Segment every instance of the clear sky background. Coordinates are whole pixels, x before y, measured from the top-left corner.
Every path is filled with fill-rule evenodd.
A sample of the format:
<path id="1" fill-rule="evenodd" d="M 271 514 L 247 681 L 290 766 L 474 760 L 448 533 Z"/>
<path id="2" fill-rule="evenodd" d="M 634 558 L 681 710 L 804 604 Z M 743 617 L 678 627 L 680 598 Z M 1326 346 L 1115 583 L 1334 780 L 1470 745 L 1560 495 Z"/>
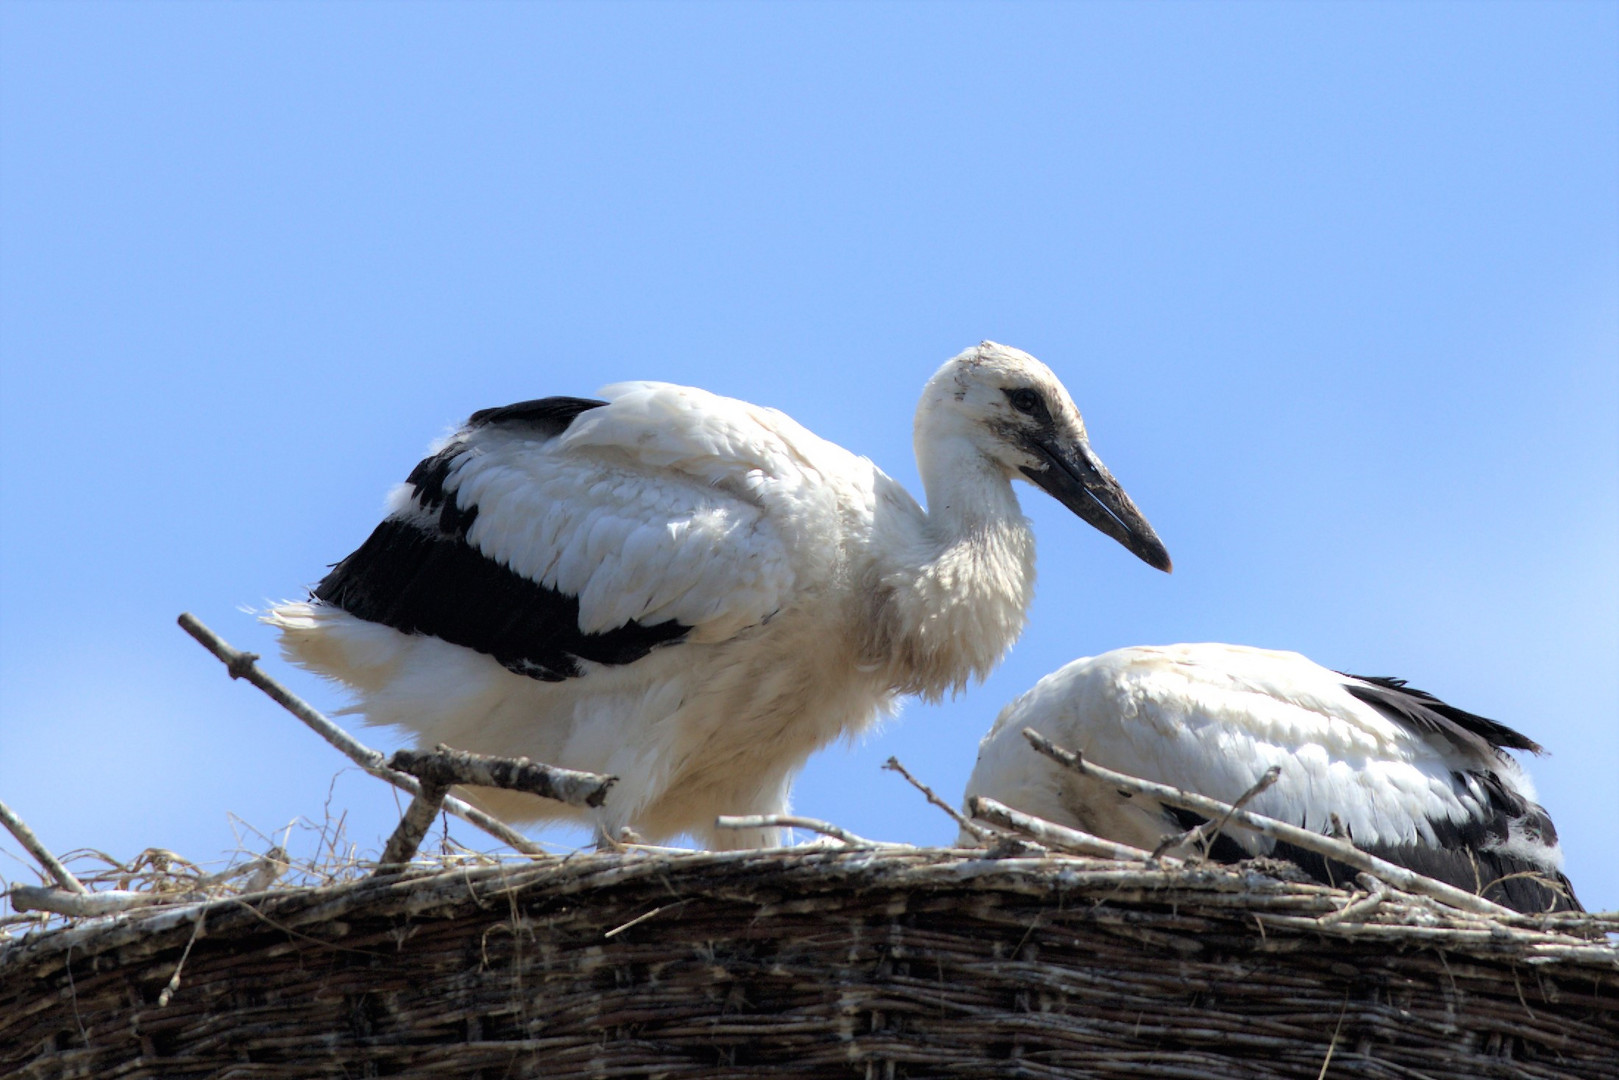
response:
<path id="1" fill-rule="evenodd" d="M 378 521 L 384 496 L 435 437 L 477 408 L 642 377 L 687 382 L 784 409 L 815 431 L 870 457 L 920 495 L 909 437 L 917 391 L 939 362 L 985 337 L 1030 349 L 1058 371 L 1085 412 L 1096 448 L 1166 540 L 1177 572 L 1161 576 L 1030 488 L 1021 489 L 1040 538 L 1040 586 L 1027 633 L 994 677 L 940 708 L 913 704 L 874 735 L 815 756 L 796 787 L 796 809 L 887 840 L 946 843 L 955 829 L 880 764 L 891 754 L 955 799 L 999 706 L 1065 661 L 1126 644 L 1221 640 L 1295 649 L 1345 671 L 1394 675 L 1530 733 L 1552 752 L 1530 764 L 1588 906 L 1619 909 L 1619 151 L 1619 6 L 1612 3 L 983 5 L 10 4 L 0 13 L 0 794 L 58 851 L 91 846 L 126 858 L 151 845 L 212 861 L 236 846 L 232 814 L 262 832 L 330 814 L 373 850 L 397 818 L 395 799 L 193 644 L 173 623 L 190 609 L 324 708 L 342 703 L 333 689 L 287 668 L 245 607 L 299 595 Z M 32 879 L 20 859 L 0 852 L 0 877 Z"/>

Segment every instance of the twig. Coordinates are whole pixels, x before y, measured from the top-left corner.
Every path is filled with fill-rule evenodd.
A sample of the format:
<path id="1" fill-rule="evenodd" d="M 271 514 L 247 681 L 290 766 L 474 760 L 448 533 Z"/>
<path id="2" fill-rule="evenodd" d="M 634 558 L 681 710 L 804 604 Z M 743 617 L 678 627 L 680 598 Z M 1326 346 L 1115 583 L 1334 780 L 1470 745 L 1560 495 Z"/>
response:
<path id="1" fill-rule="evenodd" d="M 179 959 L 169 981 L 159 995 L 158 1005 L 161 1009 L 167 1006 L 180 985 L 182 971 L 196 940 L 203 934 L 206 916 L 206 908 L 200 908 L 196 911 L 193 931 Z"/>
<path id="2" fill-rule="evenodd" d="M 396 828 L 387 841 L 375 874 L 390 872 L 410 861 L 443 805 L 449 787 L 424 778 L 421 782 L 421 790 L 415 794 Z"/>
<path id="3" fill-rule="evenodd" d="M 1205 845 L 1203 854 L 1207 856 L 1208 844 L 1212 838 L 1218 835 L 1227 823 L 1231 813 L 1242 808 L 1256 796 L 1274 784 L 1280 776 L 1280 766 L 1270 766 L 1260 779 L 1231 805 L 1231 810 L 1216 820 L 1212 819 L 1183 833 L 1167 837 L 1152 851 L 1154 859 L 1168 851 L 1186 844 L 1199 843 Z"/>
<path id="4" fill-rule="evenodd" d="M 267 890 L 290 866 L 285 849 L 276 845 L 266 855 L 244 865 L 241 870 L 253 868 L 252 876 L 242 886 L 244 893 L 253 893 Z"/>
<path id="5" fill-rule="evenodd" d="M 1233 814 L 1241 810 L 1254 798 L 1276 783 L 1280 775 L 1281 769 L 1279 765 L 1273 765 L 1267 769 L 1257 782 L 1232 803 L 1230 809 L 1215 822 L 1212 827 L 1203 832 L 1201 826 L 1199 840 L 1203 841 L 1218 835 L 1227 823 Z"/>
<path id="6" fill-rule="evenodd" d="M 370 774 L 386 781 L 415 796 L 421 787 L 414 777 L 387 768 L 381 753 L 362 744 L 351 735 L 257 667 L 257 655 L 236 650 L 190 613 L 183 613 L 177 621 L 183 629 L 225 664 L 232 678 L 244 678 L 281 705 Z M 528 840 L 510 826 L 460 799 L 450 796 L 443 801 L 446 810 L 490 834 L 519 852 L 532 855 L 547 855 L 543 848 Z"/>
<path id="7" fill-rule="evenodd" d="M 411 860 L 444 804 L 450 787 L 457 783 L 521 791 L 580 807 L 599 808 L 616 777 L 565 769 L 520 758 L 509 758 L 475 754 L 439 744 L 432 753 L 406 749 L 398 751 L 388 760 L 388 768 L 414 776 L 421 786 L 387 842 L 375 874 L 388 873 Z"/>
<path id="8" fill-rule="evenodd" d="M 0 942 L 4 941 L 4 928 L 19 925 L 38 925 L 48 919 L 48 913 L 38 912 L 27 912 L 0 916 Z"/>
<path id="9" fill-rule="evenodd" d="M 1568 899 L 1572 899 L 1572 893 L 1566 883 L 1557 881 L 1538 871 L 1519 871 L 1494 878 L 1484 884 L 1480 891 L 1485 893 L 1509 880 L 1516 879 L 1528 879 L 1534 881 L 1549 891 Z"/>
<path id="10" fill-rule="evenodd" d="M 689 902 L 689 898 L 656 907 L 604 933 L 603 938 L 611 938 L 639 924 L 652 918 L 665 911 L 680 907 Z"/>
<path id="11" fill-rule="evenodd" d="M 577 807 L 598 808 L 617 777 L 567 769 L 533 761 L 525 757 L 511 758 L 470 753 L 440 744 L 431 752 L 406 749 L 397 751 L 387 762 L 390 768 L 411 774 L 423 782 L 446 788 L 454 784 L 466 784 L 522 791 Z"/>
<path id="12" fill-rule="evenodd" d="M 1153 855 L 1145 850 L 1111 841 L 1016 810 L 988 797 L 976 796 L 968 802 L 972 814 L 1000 827 L 1024 834 L 1047 846 L 1075 854 L 1120 861 L 1147 862 L 1153 860 Z M 1182 860 L 1167 857 L 1161 861 L 1166 865 L 1178 865 Z"/>
<path id="13" fill-rule="evenodd" d="M 988 842 L 997 838 L 992 831 L 970 820 L 949 804 L 944 801 L 929 787 L 915 778 L 898 760 L 896 756 L 891 756 L 883 766 L 885 770 L 897 772 L 924 795 L 930 803 L 941 809 L 962 829 L 982 842 Z"/>
<path id="14" fill-rule="evenodd" d="M 191 903 L 207 898 L 210 890 L 238 878 L 249 876 L 242 891 L 248 893 L 264 891 L 290 867 L 284 848 L 276 846 L 262 856 L 219 872 L 190 879 L 178 878 L 185 886 L 177 891 L 136 891 L 124 889 L 72 892 L 62 888 L 19 885 L 12 888 L 9 895 L 14 909 L 20 912 L 45 912 L 75 917 L 94 917 L 142 907 Z M 194 869 L 194 865 L 171 852 L 150 849 L 127 867 L 101 854 L 120 874 L 124 885 L 146 859 L 153 854 L 164 856 L 163 865 L 152 859 L 153 868 L 163 873 L 168 862 L 177 862 Z"/>
<path id="15" fill-rule="evenodd" d="M 732 829 L 765 828 L 801 828 L 834 838 L 852 846 L 886 848 L 901 848 L 909 845 L 895 844 L 866 839 L 835 825 L 817 819 L 788 815 L 769 814 L 745 816 L 720 816 L 716 818 L 716 827 Z"/>
<path id="16" fill-rule="evenodd" d="M 1025 728 L 1023 734 L 1037 751 L 1068 768 L 1108 784 L 1149 796 L 1167 804 L 1196 812 L 1211 819 L 1225 815 L 1230 823 L 1292 844 L 1373 875 L 1402 890 L 1435 899 L 1458 909 L 1493 916 L 1513 916 L 1511 911 L 1491 901 L 1361 851 L 1348 842 L 1326 836 L 1170 786 L 1150 782 L 1095 765 L 1074 752 L 1057 746 L 1034 729 Z"/>
<path id="17" fill-rule="evenodd" d="M 1367 889 L 1368 895 L 1352 902 L 1340 909 L 1322 916 L 1316 921 L 1324 926 L 1342 922 L 1357 921 L 1379 908 L 1389 893 L 1384 883 L 1371 875 L 1363 873 L 1357 876 L 1357 882 Z"/>
<path id="18" fill-rule="evenodd" d="M 133 908 L 176 902 L 181 899 L 172 894 L 118 890 L 77 893 L 58 888 L 20 885 L 12 886 L 9 896 L 12 906 L 17 912 L 42 911 L 65 915 L 83 917 L 104 915 Z"/>
<path id="19" fill-rule="evenodd" d="M 266 890 L 290 865 L 286 851 L 278 845 L 273 847 L 262 856 L 219 872 L 197 878 L 193 884 L 194 889 L 207 889 L 241 877 L 252 875 L 243 886 L 243 892 L 250 893 Z"/>
<path id="20" fill-rule="evenodd" d="M 39 840 L 29 827 L 4 802 L 0 800 L 0 821 L 60 886 L 70 893 L 85 894 L 89 891 Z"/>
<path id="21" fill-rule="evenodd" d="M 1345 1000 L 1341 1008 L 1340 1014 L 1319 1072 L 1316 1080 L 1324 1080 L 1340 1036 L 1344 1017 L 1347 1011 L 1347 1005 L 1348 997 L 1346 992 Z"/>

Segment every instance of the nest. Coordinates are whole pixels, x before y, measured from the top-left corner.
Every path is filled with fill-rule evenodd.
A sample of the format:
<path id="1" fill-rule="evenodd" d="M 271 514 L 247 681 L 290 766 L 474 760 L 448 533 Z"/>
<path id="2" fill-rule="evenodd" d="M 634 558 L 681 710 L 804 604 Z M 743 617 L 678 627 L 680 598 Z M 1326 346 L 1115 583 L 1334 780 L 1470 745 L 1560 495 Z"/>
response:
<path id="1" fill-rule="evenodd" d="M 1188 793 L 1107 771 L 1029 731 L 1032 746 L 1063 764 L 1224 822 L 1283 836 L 1359 871 L 1360 893 L 1311 884 L 1284 862 L 1213 866 L 1196 857 L 1198 829 L 1147 852 L 1089 836 L 981 798 L 969 823 L 893 760 L 888 764 L 990 847 L 986 850 L 919 849 L 864 840 L 827 823 L 786 817 L 718 819 L 719 827 L 805 826 L 835 839 L 797 848 L 708 853 L 643 848 L 556 857 L 450 793 L 454 784 L 511 786 L 592 807 L 613 779 L 441 749 L 383 759 L 286 690 L 189 615 L 180 622 L 238 677 L 251 681 L 366 770 L 413 796 L 377 862 L 367 865 L 322 830 L 322 858 L 299 865 L 280 847 L 214 875 L 163 851 L 78 878 L 1 802 L 0 821 L 42 867 L 45 886 L 13 886 L 0 940 L 0 1075 L 31 1078 L 190 1077 L 900 1077 L 989 1073 L 1033 1077 L 1613 1077 L 1619 1057 L 1619 915 L 1521 914 L 1317 835 Z M 439 811 L 462 818 L 531 858 L 506 863 L 451 844 L 438 859 L 414 855 Z"/>
<path id="2" fill-rule="evenodd" d="M 364 879 L 125 912 L 25 934 L 0 946 L 0 1074 L 19 1077 L 676 1077 L 1013 1075 L 1035 1077 L 1614 1077 L 1619 1054 L 1619 918 L 1589 915 L 1480 917 L 1397 891 L 1369 896 L 1290 880 L 1277 865 L 1167 867 L 1055 855 L 1038 858 L 959 850 L 818 846 L 728 853 L 612 852 L 483 865 L 422 865 Z"/>

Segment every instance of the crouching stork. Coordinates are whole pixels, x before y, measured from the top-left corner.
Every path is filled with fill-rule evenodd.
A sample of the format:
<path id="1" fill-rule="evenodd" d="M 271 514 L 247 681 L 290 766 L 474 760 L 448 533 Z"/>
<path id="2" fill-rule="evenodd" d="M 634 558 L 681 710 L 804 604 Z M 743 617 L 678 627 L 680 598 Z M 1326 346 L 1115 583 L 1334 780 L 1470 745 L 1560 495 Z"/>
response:
<path id="1" fill-rule="evenodd" d="M 1018 809 L 1113 840 L 1152 850 L 1165 835 L 1203 823 L 1201 817 L 1072 773 L 1033 751 L 1020 733 L 1030 727 L 1099 765 L 1230 803 L 1244 795 L 1272 765 L 1281 767 L 1278 780 L 1247 803 L 1246 809 L 1318 832 L 1332 831 L 1334 814 L 1356 847 L 1520 911 L 1580 910 L 1562 866 L 1555 829 L 1510 749 L 1539 753 L 1541 746 L 1502 724 L 1461 710 L 1395 679 L 1348 676 L 1325 668 L 1298 654 L 1221 643 L 1125 648 L 1073 662 L 1048 676 L 1004 709 L 982 745 L 965 795 L 989 797 Z M 1320 881 L 1342 881 L 1353 873 L 1316 855 L 1235 827 L 1226 827 L 1210 847 L 1210 857 L 1228 862 L 1266 854 L 1291 860 Z"/>

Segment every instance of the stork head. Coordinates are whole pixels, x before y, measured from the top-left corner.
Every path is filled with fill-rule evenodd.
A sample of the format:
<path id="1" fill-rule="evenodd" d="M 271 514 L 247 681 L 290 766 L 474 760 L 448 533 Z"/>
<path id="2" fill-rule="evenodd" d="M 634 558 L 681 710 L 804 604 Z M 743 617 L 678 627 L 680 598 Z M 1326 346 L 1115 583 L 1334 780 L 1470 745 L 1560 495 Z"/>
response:
<path id="1" fill-rule="evenodd" d="M 947 361 L 926 385 L 916 418 L 917 455 L 926 470 L 926 455 L 948 445 L 966 448 L 1010 479 L 1025 479 L 1047 492 L 1094 527 L 1117 540 L 1149 565 L 1167 572 L 1172 568 L 1169 554 L 1148 522 L 1090 447 L 1083 419 L 1064 386 L 1047 366 L 1021 350 L 986 341 Z"/>

